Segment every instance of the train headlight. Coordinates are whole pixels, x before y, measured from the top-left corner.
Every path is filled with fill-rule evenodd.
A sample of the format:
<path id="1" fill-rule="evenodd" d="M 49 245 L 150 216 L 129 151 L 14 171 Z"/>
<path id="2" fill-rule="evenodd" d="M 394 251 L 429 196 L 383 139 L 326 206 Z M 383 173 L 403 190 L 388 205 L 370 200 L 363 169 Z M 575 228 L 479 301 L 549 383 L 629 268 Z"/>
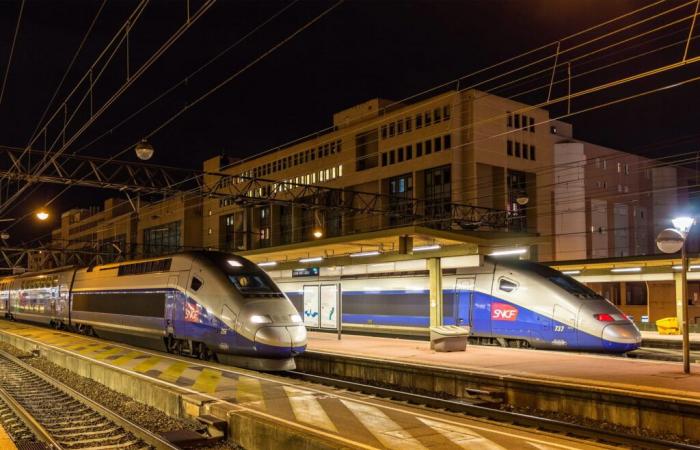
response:
<path id="1" fill-rule="evenodd" d="M 250 321 L 255 324 L 265 324 L 272 323 L 272 321 L 270 317 L 266 315 L 254 315 L 250 317 Z"/>
<path id="2" fill-rule="evenodd" d="M 299 314 L 292 314 L 289 316 L 291 321 L 294 323 L 301 323 L 302 321 L 302 319 Z"/>

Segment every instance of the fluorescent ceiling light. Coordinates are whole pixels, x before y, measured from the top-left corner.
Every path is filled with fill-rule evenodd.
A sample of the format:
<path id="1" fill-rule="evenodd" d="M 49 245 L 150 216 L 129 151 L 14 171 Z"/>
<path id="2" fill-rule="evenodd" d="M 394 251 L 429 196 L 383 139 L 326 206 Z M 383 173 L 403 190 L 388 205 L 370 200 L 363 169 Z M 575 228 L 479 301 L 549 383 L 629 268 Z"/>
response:
<path id="1" fill-rule="evenodd" d="M 233 267 L 242 267 L 242 264 L 239 262 L 235 260 L 227 260 L 228 264 Z"/>
<path id="2" fill-rule="evenodd" d="M 353 253 L 348 256 L 352 257 L 361 257 L 376 256 L 380 254 L 380 252 L 378 251 L 364 251 L 366 252 L 361 252 Z"/>
<path id="3" fill-rule="evenodd" d="M 563 274 L 568 275 L 577 275 L 581 273 L 581 271 L 579 270 L 570 270 L 566 271 L 562 271 Z"/>
<path id="4" fill-rule="evenodd" d="M 490 256 L 497 256 L 516 255 L 523 254 L 527 252 L 527 249 L 523 248 L 506 250 L 499 251 L 495 251 L 491 253 L 490 252 Z"/>
<path id="5" fill-rule="evenodd" d="M 270 261 L 266 262 L 263 262 L 256 264 L 260 267 L 273 267 L 277 265 L 277 262 L 275 261 Z"/>
<path id="6" fill-rule="evenodd" d="M 428 251 L 433 250 L 437 250 L 441 248 L 441 246 L 437 244 L 432 244 L 434 245 L 427 245 L 415 247 L 413 248 L 413 252 Z"/>
<path id="7" fill-rule="evenodd" d="M 323 257 L 319 257 L 314 257 L 299 259 L 300 264 L 301 263 L 304 263 L 319 262 L 323 260 Z"/>
<path id="8" fill-rule="evenodd" d="M 695 270 L 700 269 L 700 265 L 691 265 L 687 268 L 690 270 Z M 679 265 L 675 265 L 671 267 L 674 270 L 681 270 L 683 266 Z"/>
<path id="9" fill-rule="evenodd" d="M 630 267 L 626 268 L 619 268 L 611 269 L 611 272 L 616 273 L 623 273 L 636 272 L 640 272 L 642 269 L 639 267 Z"/>

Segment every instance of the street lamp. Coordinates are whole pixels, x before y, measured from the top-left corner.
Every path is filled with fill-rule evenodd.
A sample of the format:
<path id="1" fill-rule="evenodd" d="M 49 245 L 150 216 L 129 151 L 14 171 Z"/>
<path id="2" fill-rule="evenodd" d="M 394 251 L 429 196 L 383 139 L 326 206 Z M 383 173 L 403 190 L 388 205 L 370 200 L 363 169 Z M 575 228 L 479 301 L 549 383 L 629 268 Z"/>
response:
<path id="1" fill-rule="evenodd" d="M 44 221 L 48 219 L 49 217 L 49 213 L 42 209 L 43 210 L 39 210 L 36 214 L 37 219 Z"/>
<path id="2" fill-rule="evenodd" d="M 673 225 L 683 236 L 683 244 L 681 248 L 682 267 L 681 272 L 682 323 L 683 345 L 683 367 L 684 373 L 689 374 L 690 370 L 689 337 L 689 332 L 688 315 L 689 317 L 687 294 L 687 278 L 688 262 L 686 252 L 686 248 L 687 236 L 691 229 L 695 221 L 693 217 L 678 217 L 672 220 Z"/>
<path id="3" fill-rule="evenodd" d="M 684 216 L 673 218 L 672 223 L 675 228 L 663 230 L 657 238 L 657 245 L 660 250 L 666 253 L 674 253 L 681 249 L 681 315 L 683 342 L 683 370 L 685 374 L 690 374 L 689 334 L 687 288 L 687 278 L 688 264 L 686 252 L 686 246 L 687 236 L 695 222 L 695 218 Z"/>

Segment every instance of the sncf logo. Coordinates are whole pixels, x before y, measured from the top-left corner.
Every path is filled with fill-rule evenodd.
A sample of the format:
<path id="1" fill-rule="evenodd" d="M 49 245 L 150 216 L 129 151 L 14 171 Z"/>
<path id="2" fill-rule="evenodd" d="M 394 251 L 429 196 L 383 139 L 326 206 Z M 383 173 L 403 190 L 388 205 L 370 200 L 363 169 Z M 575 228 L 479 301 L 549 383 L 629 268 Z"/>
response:
<path id="1" fill-rule="evenodd" d="M 491 315 L 491 320 L 508 321 L 516 321 L 518 314 L 518 310 L 517 308 L 507 304 L 493 302 L 492 304 Z"/>

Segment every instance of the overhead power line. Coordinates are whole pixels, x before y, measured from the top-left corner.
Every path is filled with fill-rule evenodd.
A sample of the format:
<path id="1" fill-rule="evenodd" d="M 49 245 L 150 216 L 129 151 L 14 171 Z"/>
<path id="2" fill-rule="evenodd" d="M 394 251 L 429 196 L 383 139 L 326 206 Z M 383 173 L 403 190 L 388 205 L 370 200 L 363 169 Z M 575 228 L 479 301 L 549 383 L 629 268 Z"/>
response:
<path id="1" fill-rule="evenodd" d="M 4 97 L 5 90 L 12 63 L 13 56 L 17 38 L 19 31 L 24 8 L 25 4 L 25 0 L 22 0 L 19 11 L 15 29 L 11 46 L 7 65 L 3 79 L 2 86 L 0 89 L 0 106 L 2 105 L 2 101 Z"/>

